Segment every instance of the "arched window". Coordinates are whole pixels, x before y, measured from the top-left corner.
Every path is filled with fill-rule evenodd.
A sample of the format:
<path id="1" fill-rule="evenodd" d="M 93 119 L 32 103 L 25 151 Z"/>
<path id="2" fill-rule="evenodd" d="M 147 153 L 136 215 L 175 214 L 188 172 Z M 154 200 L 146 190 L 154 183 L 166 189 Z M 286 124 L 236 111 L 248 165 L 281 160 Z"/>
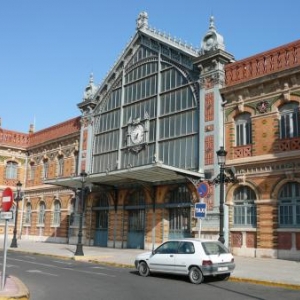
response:
<path id="1" fill-rule="evenodd" d="M 255 204 L 256 196 L 253 190 L 250 188 L 246 186 L 242 186 L 238 188 L 237 188 L 234 193 L 234 225 L 256 227 L 256 208 Z"/>
<path id="2" fill-rule="evenodd" d="M 6 165 L 6 174 L 5 172 L 6 179 L 17 179 L 17 172 L 18 164 L 16 162 L 12 161 L 8 161 Z"/>
<path id="3" fill-rule="evenodd" d="M 61 225 L 60 224 L 61 210 L 61 205 L 59 200 L 55 200 L 53 208 L 53 214 L 52 225 L 57 226 Z"/>
<path id="4" fill-rule="evenodd" d="M 31 203 L 27 202 L 25 210 L 24 222 L 25 224 L 30 225 L 31 223 L 31 214 L 32 208 Z"/>
<path id="5" fill-rule="evenodd" d="M 39 205 L 38 216 L 38 224 L 40 225 L 44 225 L 45 221 L 45 214 L 46 206 L 44 202 L 42 200 Z"/>
<path id="6" fill-rule="evenodd" d="M 279 193 L 279 227 L 300 227 L 300 184 L 296 182 L 289 182 L 283 186 Z"/>
<path id="7" fill-rule="evenodd" d="M 300 136 L 300 119 L 299 104 L 295 102 L 294 102 L 283 105 L 280 109 L 280 138 L 282 139 L 298 137 Z"/>
<path id="8" fill-rule="evenodd" d="M 249 113 L 245 113 L 240 115 L 235 119 L 236 139 L 236 146 L 241 146 L 245 145 L 253 143 L 252 142 L 252 131 L 251 120 L 251 116 Z"/>

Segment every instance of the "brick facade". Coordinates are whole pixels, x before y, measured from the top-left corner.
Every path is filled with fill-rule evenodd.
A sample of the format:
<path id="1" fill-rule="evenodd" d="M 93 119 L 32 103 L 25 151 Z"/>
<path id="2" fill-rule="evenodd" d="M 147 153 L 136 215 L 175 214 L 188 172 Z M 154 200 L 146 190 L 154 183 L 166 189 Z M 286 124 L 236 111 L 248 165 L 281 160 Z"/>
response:
<path id="1" fill-rule="evenodd" d="M 255 202 L 257 217 L 255 228 L 246 227 L 239 231 L 232 217 L 230 221 L 230 226 L 232 245 L 234 253 L 246 255 L 255 255 L 264 257 L 297 258 L 297 239 L 299 228 L 290 228 L 286 231 L 279 223 L 278 199 L 281 188 L 289 182 L 300 182 L 299 163 L 300 156 L 299 151 L 300 137 L 281 139 L 280 134 L 280 108 L 284 105 L 292 102 L 300 106 L 300 76 L 299 59 L 300 41 L 289 44 L 252 57 L 245 60 L 229 64 L 225 67 L 226 75 L 226 87 L 220 90 L 227 102 L 225 108 L 225 134 L 228 166 L 234 166 L 239 183 L 229 186 L 228 201 L 231 215 L 234 215 L 234 190 L 242 186 L 247 186 L 255 192 L 256 198 Z M 252 129 L 251 134 L 253 143 L 244 145 L 236 145 L 237 135 L 236 137 L 235 121 L 238 116 L 246 113 L 250 114 Z M 251 228 L 251 233 L 247 232 Z"/>

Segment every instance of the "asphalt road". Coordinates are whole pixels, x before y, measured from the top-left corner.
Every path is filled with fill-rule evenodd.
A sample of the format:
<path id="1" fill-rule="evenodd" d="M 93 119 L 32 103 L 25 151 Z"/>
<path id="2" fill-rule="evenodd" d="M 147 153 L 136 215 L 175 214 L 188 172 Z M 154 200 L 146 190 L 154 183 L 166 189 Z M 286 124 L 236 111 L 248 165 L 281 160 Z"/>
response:
<path id="1" fill-rule="evenodd" d="M 103 300 L 135 300 L 140 299 L 145 300 L 198 299 L 211 300 L 220 299 L 224 300 L 267 299 L 278 300 L 287 299 L 291 300 L 295 299 L 300 300 L 300 292 L 296 290 L 291 290 L 265 286 L 226 281 L 217 281 L 213 279 L 209 279 L 200 285 L 192 285 L 186 277 L 156 275 L 144 278 L 138 275 L 134 269 L 111 267 L 97 264 L 80 262 L 71 260 L 61 260 L 49 257 L 36 255 L 25 255 L 15 252 L 9 252 L 7 258 L 6 274 L 18 277 L 29 288 L 31 295 L 31 300 L 51 300 L 55 299 L 74 300 L 81 299 L 88 300 L 92 299 Z M 2 264 L 4 256 L 0 256 L 0 263 Z"/>

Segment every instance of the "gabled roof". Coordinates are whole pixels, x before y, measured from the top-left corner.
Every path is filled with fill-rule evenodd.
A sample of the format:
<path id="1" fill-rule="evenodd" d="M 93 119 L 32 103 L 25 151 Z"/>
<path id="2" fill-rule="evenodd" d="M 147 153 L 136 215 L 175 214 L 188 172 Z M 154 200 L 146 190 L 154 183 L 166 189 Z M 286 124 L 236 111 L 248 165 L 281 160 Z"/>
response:
<path id="1" fill-rule="evenodd" d="M 138 48 L 143 42 L 150 41 L 148 43 L 155 42 L 185 56 L 190 62 L 188 66 L 191 70 L 193 67 L 193 60 L 198 57 L 200 53 L 199 49 L 194 47 L 179 39 L 171 37 L 171 35 L 155 29 L 148 26 L 148 16 L 146 12 L 143 12 L 139 14 L 136 24 L 136 30 L 134 36 L 130 40 L 115 63 L 102 82 L 98 86 L 95 90 L 95 86 L 91 80 L 85 91 L 83 102 L 79 103 L 78 107 L 83 110 L 89 110 L 95 107 L 105 94 L 109 87 L 117 79 L 128 62 L 128 58 L 132 56 Z M 86 98 L 86 91 L 92 92 L 92 96 L 90 93 Z"/>

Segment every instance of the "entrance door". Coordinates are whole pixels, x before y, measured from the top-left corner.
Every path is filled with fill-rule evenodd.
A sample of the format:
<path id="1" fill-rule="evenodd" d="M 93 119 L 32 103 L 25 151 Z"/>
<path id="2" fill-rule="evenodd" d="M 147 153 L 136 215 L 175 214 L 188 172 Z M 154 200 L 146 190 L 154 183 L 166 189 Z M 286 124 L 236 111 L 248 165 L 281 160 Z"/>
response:
<path id="1" fill-rule="evenodd" d="M 128 214 L 128 223 L 127 244 L 127 248 L 144 249 L 145 229 L 145 197 L 143 191 L 140 189 L 134 191 L 127 196 L 125 209 L 127 210 Z"/>
<path id="2" fill-rule="evenodd" d="M 108 197 L 105 193 L 101 193 L 103 194 L 100 194 L 95 207 L 93 207 L 93 210 L 96 211 L 96 220 L 94 238 L 94 245 L 96 246 L 107 247 L 108 235 L 108 228 L 109 204 Z"/>
<path id="3" fill-rule="evenodd" d="M 180 185 L 170 193 L 169 203 L 166 205 L 169 209 L 169 239 L 176 238 L 182 238 L 191 237 L 191 215 L 192 197 L 188 189 L 185 185 Z"/>
<path id="4" fill-rule="evenodd" d="M 144 249 L 144 233 L 145 227 L 144 229 L 145 223 L 145 210 L 141 209 L 138 209 L 134 210 L 128 210 L 129 224 L 127 242 L 127 248 Z"/>
<path id="5" fill-rule="evenodd" d="M 169 238 L 171 239 L 184 238 L 191 237 L 190 226 L 190 208 L 170 208 L 169 211 Z"/>
<path id="6" fill-rule="evenodd" d="M 97 221 L 95 230 L 94 243 L 95 246 L 106 247 L 107 247 L 108 233 L 108 211 L 106 210 L 102 210 L 98 212 L 97 213 Z"/>

